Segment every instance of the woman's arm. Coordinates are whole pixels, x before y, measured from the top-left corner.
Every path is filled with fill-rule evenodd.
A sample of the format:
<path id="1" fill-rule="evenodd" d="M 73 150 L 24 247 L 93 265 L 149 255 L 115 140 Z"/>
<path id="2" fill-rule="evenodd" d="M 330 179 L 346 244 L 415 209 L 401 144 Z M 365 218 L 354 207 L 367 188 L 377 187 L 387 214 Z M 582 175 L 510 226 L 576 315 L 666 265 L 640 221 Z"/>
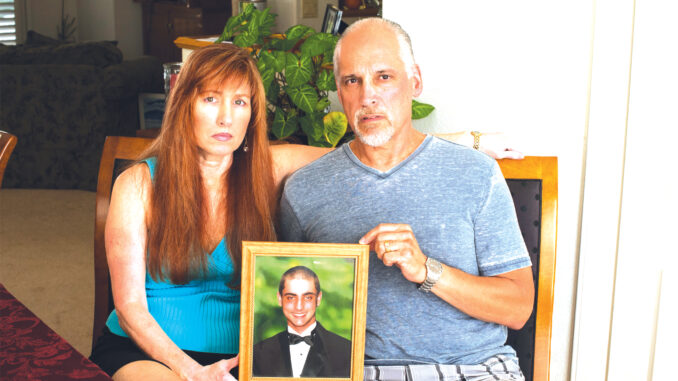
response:
<path id="1" fill-rule="evenodd" d="M 525 156 L 521 152 L 516 150 L 511 144 L 503 133 L 497 132 L 483 132 L 480 133 L 478 150 L 487 154 L 496 159 L 521 159 Z M 470 131 L 462 131 L 451 133 L 437 133 L 432 135 L 437 137 L 470 147 L 474 146 L 474 138 Z"/>
<path id="2" fill-rule="evenodd" d="M 203 367 L 184 353 L 166 334 L 148 311 L 147 298 L 145 290 L 146 264 L 147 219 L 150 202 L 151 181 L 148 166 L 141 164 L 128 169 L 120 175 L 114 185 L 105 230 L 105 241 L 115 307 L 121 327 L 138 346 L 151 357 L 167 365 L 183 379 L 197 379 L 196 375 L 204 373 L 207 367 Z"/>
<path id="3" fill-rule="evenodd" d="M 332 148 L 325 148 L 293 144 L 279 144 L 270 146 L 273 163 L 276 186 L 280 184 L 285 180 L 285 178 L 298 169 L 315 160 L 334 149 Z"/>

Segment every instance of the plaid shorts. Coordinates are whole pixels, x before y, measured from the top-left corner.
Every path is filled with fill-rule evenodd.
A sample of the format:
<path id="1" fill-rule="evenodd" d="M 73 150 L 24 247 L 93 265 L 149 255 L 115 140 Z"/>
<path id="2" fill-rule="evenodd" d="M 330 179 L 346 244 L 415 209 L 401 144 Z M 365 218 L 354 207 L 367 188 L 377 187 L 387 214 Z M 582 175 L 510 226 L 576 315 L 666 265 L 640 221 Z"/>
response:
<path id="1" fill-rule="evenodd" d="M 387 366 L 373 365 L 365 365 L 364 374 L 364 381 L 421 381 L 425 380 L 452 381 L 494 381 L 498 380 L 505 381 L 524 381 L 524 377 L 520 369 L 517 359 L 501 355 L 497 355 L 480 364 L 474 365 L 448 365 L 444 364 L 408 365 L 391 365 Z"/>

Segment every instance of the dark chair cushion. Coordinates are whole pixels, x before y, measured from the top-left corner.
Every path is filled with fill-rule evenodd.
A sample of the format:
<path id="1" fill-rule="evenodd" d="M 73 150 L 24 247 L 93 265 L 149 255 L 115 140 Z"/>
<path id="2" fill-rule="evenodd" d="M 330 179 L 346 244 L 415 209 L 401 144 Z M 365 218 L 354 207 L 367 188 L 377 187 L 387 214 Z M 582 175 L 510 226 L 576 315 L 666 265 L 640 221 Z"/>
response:
<path id="1" fill-rule="evenodd" d="M 507 183 L 513 198 L 520 229 L 532 262 L 533 279 L 535 287 L 535 296 L 534 305 L 536 306 L 538 291 L 539 255 L 541 224 L 541 193 L 542 185 L 541 180 L 525 180 L 507 179 Z M 521 369 L 527 381 L 531 381 L 533 377 L 536 319 L 536 307 L 524 327 L 520 330 L 509 330 L 507 344 L 511 345 L 517 352 Z"/>

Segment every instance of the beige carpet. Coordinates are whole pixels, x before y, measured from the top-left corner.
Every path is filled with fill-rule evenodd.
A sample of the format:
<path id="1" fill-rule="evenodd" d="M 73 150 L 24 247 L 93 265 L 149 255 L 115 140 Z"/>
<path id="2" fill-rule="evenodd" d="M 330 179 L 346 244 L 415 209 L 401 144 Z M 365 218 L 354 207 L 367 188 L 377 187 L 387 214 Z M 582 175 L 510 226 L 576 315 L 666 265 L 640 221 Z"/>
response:
<path id="1" fill-rule="evenodd" d="M 48 190 L 2 189 L 0 193 L 0 282 L 21 302 L 85 356 L 90 355 L 94 296 L 93 261 L 93 244 L 95 193 L 75 190 Z"/>

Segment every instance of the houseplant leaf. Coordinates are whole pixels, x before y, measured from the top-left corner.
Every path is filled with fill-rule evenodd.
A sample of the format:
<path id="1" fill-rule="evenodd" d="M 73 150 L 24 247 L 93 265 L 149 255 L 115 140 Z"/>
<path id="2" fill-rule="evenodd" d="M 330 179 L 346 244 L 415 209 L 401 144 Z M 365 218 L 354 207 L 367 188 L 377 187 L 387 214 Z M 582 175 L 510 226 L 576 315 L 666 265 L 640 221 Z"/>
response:
<path id="1" fill-rule="evenodd" d="M 262 67 L 258 65 L 258 67 L 262 81 L 264 86 L 265 92 L 267 95 L 269 93 L 271 89 L 271 85 L 274 81 L 275 77 L 275 71 L 272 69 L 266 68 L 262 68 Z"/>
<path id="2" fill-rule="evenodd" d="M 248 30 L 245 30 L 234 38 L 233 42 L 236 46 L 243 47 L 248 47 L 255 44 L 257 41 L 258 35 L 253 33 Z"/>
<path id="3" fill-rule="evenodd" d="M 342 137 L 345 135 L 348 123 L 346 115 L 342 112 L 334 111 L 336 112 L 331 112 L 324 116 L 323 120 L 324 130 L 324 134 L 325 141 L 329 143 L 331 147 L 335 147 Z"/>
<path id="4" fill-rule="evenodd" d="M 315 111 L 325 113 L 325 110 L 329 108 L 330 106 L 330 102 L 328 98 L 326 97 L 322 97 L 318 102 L 316 105 Z"/>
<path id="5" fill-rule="evenodd" d="M 256 16 L 257 18 L 258 27 L 259 35 L 263 36 L 267 36 L 271 34 L 270 30 L 275 24 L 275 20 L 276 14 L 270 14 L 270 8 L 267 8 L 263 11 L 257 12 Z"/>
<path id="6" fill-rule="evenodd" d="M 337 90 L 333 71 L 329 70 L 321 70 L 318 77 L 316 84 L 319 90 L 331 91 L 335 91 Z"/>
<path id="7" fill-rule="evenodd" d="M 311 78 L 314 70 L 313 64 L 310 57 L 302 54 L 300 58 L 292 53 L 288 53 L 286 57 L 285 74 L 287 81 L 287 85 L 291 87 L 297 87 L 308 82 Z"/>
<path id="8" fill-rule="evenodd" d="M 285 38 L 281 39 L 274 39 L 270 41 L 268 46 L 266 47 L 274 50 L 284 52 L 289 51 L 295 46 L 296 42 Z"/>
<path id="9" fill-rule="evenodd" d="M 413 99 L 412 102 L 412 119 L 421 119 L 429 115 L 435 108 L 434 106 L 425 103 L 419 102 Z"/>
<path id="10" fill-rule="evenodd" d="M 264 62 L 266 68 L 272 68 L 275 72 L 279 72 L 283 71 L 285 66 L 286 60 L 286 53 L 281 51 L 274 50 L 270 51 L 262 49 L 259 56 L 259 62 Z"/>
<path id="11" fill-rule="evenodd" d="M 323 140 L 323 131 L 324 127 L 322 119 L 322 115 L 317 113 L 310 113 L 298 119 L 300 123 L 302 129 L 308 138 L 309 145 L 320 146 L 325 146 L 323 145 L 319 145 Z"/>
<path id="12" fill-rule="evenodd" d="M 329 49 L 334 47 L 336 43 L 332 35 L 325 33 L 316 33 L 307 38 L 301 46 L 300 50 L 302 53 L 312 57 L 322 54 Z"/>
<path id="13" fill-rule="evenodd" d="M 268 89 L 266 89 L 266 97 L 269 103 L 273 105 L 277 105 L 279 103 L 280 91 L 280 87 L 277 81 L 274 80 L 270 85 Z"/>
<path id="14" fill-rule="evenodd" d="M 287 40 L 291 42 L 293 46 L 303 38 L 316 32 L 313 29 L 307 26 L 303 25 L 296 25 L 289 28 L 285 33 Z"/>
<path id="15" fill-rule="evenodd" d="M 289 94 L 290 98 L 295 105 L 305 112 L 309 114 L 313 113 L 318 102 L 318 95 L 315 89 L 313 89 L 309 84 L 304 84 L 299 87 L 291 87 L 289 86 L 285 87 L 285 91 Z"/>
<path id="16" fill-rule="evenodd" d="M 276 109 L 274 120 L 271 126 L 271 132 L 275 135 L 277 139 L 281 140 L 286 138 L 290 136 L 295 133 L 298 129 L 298 121 L 296 117 L 291 117 L 286 120 L 284 113 L 280 109 Z"/>
<path id="17" fill-rule="evenodd" d="M 243 20 L 243 14 L 239 14 L 228 19 L 223 31 L 221 35 L 214 43 L 220 43 L 224 41 L 229 41 L 239 28 L 241 23 Z"/>

